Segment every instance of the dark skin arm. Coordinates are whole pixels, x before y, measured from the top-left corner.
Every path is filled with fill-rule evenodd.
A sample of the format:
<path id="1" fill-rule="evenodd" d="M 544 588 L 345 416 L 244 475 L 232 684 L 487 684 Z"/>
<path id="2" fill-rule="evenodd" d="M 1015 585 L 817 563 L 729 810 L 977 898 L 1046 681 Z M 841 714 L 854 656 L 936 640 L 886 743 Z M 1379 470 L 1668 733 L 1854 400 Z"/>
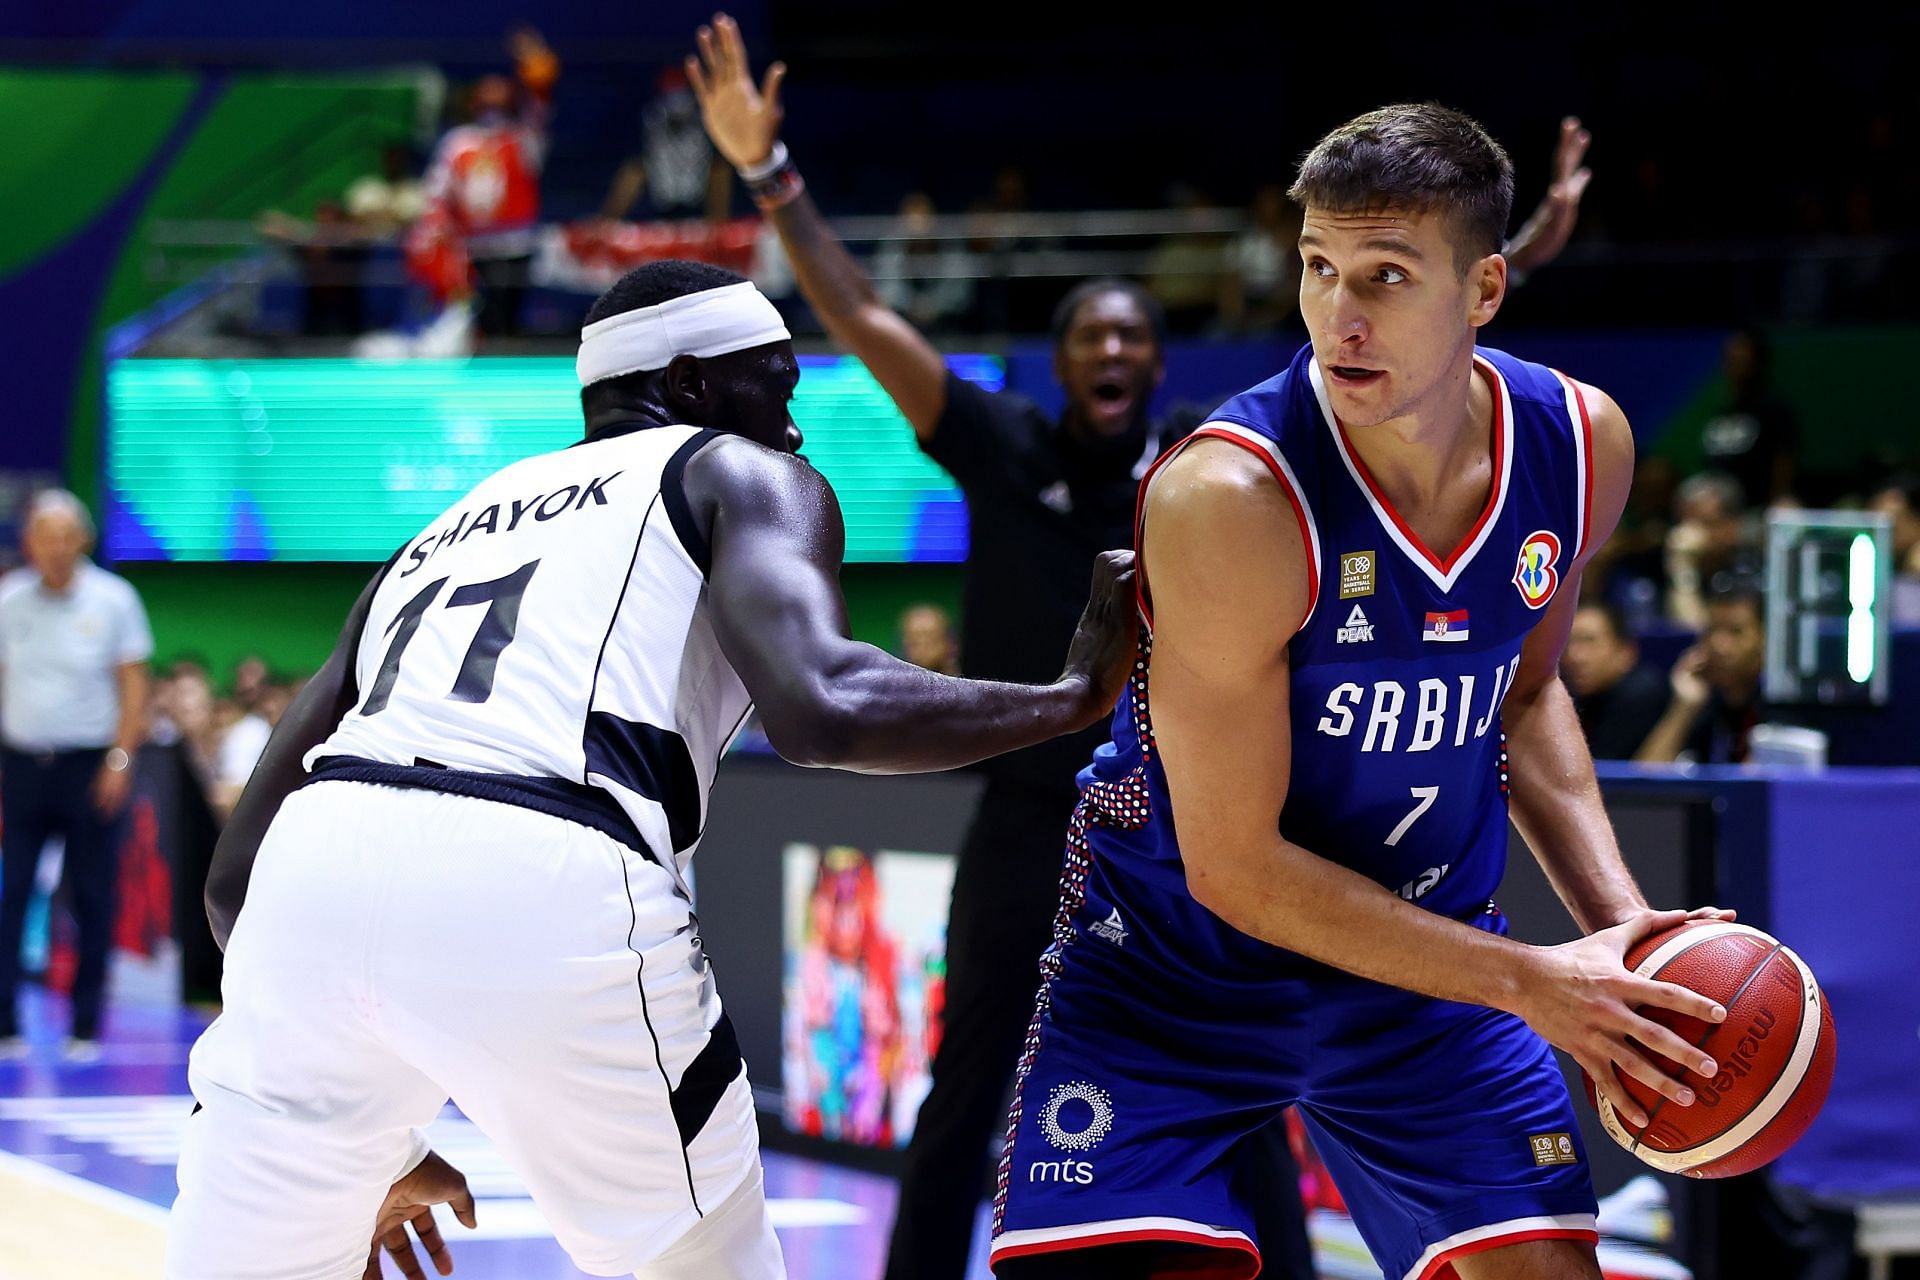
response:
<path id="1" fill-rule="evenodd" d="M 283 801 L 308 778 L 303 763 L 305 755 L 332 733 L 358 696 L 352 664 L 374 591 L 385 571 L 384 567 L 362 592 L 349 613 L 334 651 L 289 706 L 275 729 L 216 844 L 203 897 L 214 937 L 223 952 L 244 899 L 258 848 Z"/>
<path id="2" fill-rule="evenodd" d="M 857 357 L 884 388 L 923 442 L 930 438 L 945 408 L 947 370 L 940 353 L 909 321 L 881 302 L 868 276 L 849 253 L 808 196 L 804 193 L 766 215 L 778 233 L 803 295 L 836 343 Z M 778 92 L 787 68 L 775 63 L 760 87 L 754 84 L 740 29 L 731 18 L 721 14 L 698 34 L 700 57 L 687 59 L 686 70 L 702 109 L 703 122 L 717 150 L 734 169 L 761 164 L 772 154 L 782 115 Z"/>
<path id="3" fill-rule="evenodd" d="M 770 742 L 782 756 L 797 764 L 874 773 L 909 773 L 951 769 L 1086 727 L 1109 714 L 1130 666 L 1136 633 L 1130 552 L 1107 552 L 1096 565 L 1092 595 L 1059 680 L 1045 687 L 967 680 L 932 673 L 850 638 L 838 577 L 845 536 L 837 501 L 824 479 L 802 460 L 735 437 L 720 437 L 689 461 L 684 490 L 712 545 L 708 600 L 720 645 L 757 704 Z"/>

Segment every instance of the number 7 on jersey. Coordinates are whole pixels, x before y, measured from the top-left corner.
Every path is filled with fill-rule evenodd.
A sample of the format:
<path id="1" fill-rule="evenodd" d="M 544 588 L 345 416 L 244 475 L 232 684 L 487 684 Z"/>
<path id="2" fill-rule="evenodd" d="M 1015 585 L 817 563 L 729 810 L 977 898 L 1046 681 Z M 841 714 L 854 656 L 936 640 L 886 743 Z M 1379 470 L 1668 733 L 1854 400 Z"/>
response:
<path id="1" fill-rule="evenodd" d="M 1435 802 L 1440 788 L 1436 786 L 1410 787 L 1410 793 L 1419 802 L 1398 824 L 1387 837 L 1384 843 L 1389 847 L 1396 846 L 1417 819 Z"/>

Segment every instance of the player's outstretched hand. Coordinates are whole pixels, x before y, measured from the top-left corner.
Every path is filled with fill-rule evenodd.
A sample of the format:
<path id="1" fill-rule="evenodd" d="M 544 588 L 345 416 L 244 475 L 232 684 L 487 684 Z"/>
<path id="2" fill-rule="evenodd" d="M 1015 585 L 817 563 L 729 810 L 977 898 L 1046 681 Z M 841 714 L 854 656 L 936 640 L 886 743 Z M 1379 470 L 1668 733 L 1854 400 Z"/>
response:
<path id="1" fill-rule="evenodd" d="M 1713 1024 L 1724 1020 L 1726 1011 L 1709 998 L 1681 986 L 1636 976 L 1623 965 L 1626 952 L 1644 938 L 1692 919 L 1732 919 L 1732 913 L 1708 907 L 1695 912 L 1645 910 L 1623 922 L 1573 942 L 1540 950 L 1542 963 L 1516 1011 L 1540 1036 L 1572 1056 L 1630 1126 L 1643 1126 L 1649 1117 L 1627 1092 L 1619 1074 L 1629 1075 L 1681 1107 L 1693 1105 L 1695 1093 L 1655 1061 L 1660 1057 L 1712 1078 L 1717 1068 L 1710 1058 L 1671 1030 L 1635 1012 L 1644 1006 L 1668 1009 Z"/>
<path id="2" fill-rule="evenodd" d="M 723 12 L 697 31 L 699 55 L 686 58 L 685 69 L 700 106 L 706 132 L 723 157 L 737 169 L 760 165 L 771 155 L 783 114 L 778 95 L 788 68 L 778 61 L 768 68 L 763 85 L 756 87 L 738 24 Z"/>
<path id="3" fill-rule="evenodd" d="M 1565 248 L 1577 223 L 1582 198 L 1592 178 L 1592 171 L 1582 163 L 1592 138 L 1576 116 L 1563 119 L 1552 164 L 1552 179 L 1543 200 L 1509 245 L 1506 254 L 1512 269 L 1527 275 L 1550 263 Z"/>
<path id="4" fill-rule="evenodd" d="M 1135 659 L 1139 623 L 1136 604 L 1133 552 L 1127 551 L 1102 552 L 1095 563 L 1091 593 L 1068 653 L 1063 679 L 1084 679 L 1088 689 L 1087 710 L 1080 727 L 1093 724 L 1111 712 Z"/>
<path id="5" fill-rule="evenodd" d="M 454 1268 L 452 1258 L 432 1214 L 432 1205 L 448 1203 L 459 1221 L 470 1229 L 476 1225 L 474 1202 L 463 1174 L 435 1153 L 429 1153 L 419 1166 L 393 1184 L 381 1206 L 363 1280 L 381 1280 L 380 1252 L 384 1248 L 408 1280 L 424 1280 L 425 1275 L 406 1228 L 410 1226 L 441 1276 L 450 1275 Z"/>

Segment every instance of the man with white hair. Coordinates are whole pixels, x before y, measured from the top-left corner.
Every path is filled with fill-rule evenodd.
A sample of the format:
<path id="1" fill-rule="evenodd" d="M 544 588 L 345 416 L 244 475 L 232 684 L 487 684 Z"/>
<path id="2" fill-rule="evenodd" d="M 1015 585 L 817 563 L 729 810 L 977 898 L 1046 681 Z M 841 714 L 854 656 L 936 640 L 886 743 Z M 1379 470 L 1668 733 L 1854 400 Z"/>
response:
<path id="1" fill-rule="evenodd" d="M 780 314 L 741 276 L 701 264 L 660 261 L 630 272 L 590 310 L 578 357 L 585 439 L 498 471 L 407 541 L 353 607 L 335 652 L 281 719 L 217 846 L 206 892 L 215 935 L 226 948 L 223 1014 L 194 1048 L 189 1080 L 200 1107 L 186 1128 L 167 1270 L 177 1280 L 290 1280 L 379 1272 L 373 1237 L 418 1276 L 404 1222 L 445 1262 L 428 1204 L 447 1201 L 472 1225 L 466 1184 L 420 1137 L 449 1097 L 499 1145 L 581 1270 L 657 1280 L 780 1280 L 786 1270 L 764 1206 L 751 1092 L 693 917 L 686 879 L 720 756 L 756 704 L 771 745 L 794 763 L 880 773 L 945 770 L 1081 728 L 1110 712 L 1132 659 L 1131 556 L 1108 555 L 1058 680 L 1030 686 L 942 677 L 850 639 L 838 578 L 845 533 L 832 489 L 802 458 L 788 405 L 801 372 Z"/>
<path id="2" fill-rule="evenodd" d="M 153 638 L 134 587 L 87 558 L 95 535 L 90 514 L 72 493 L 47 489 L 31 500 L 25 524 L 26 571 L 9 576 L 0 598 L 0 862 L 0 1059 L 26 1056 L 15 1009 L 23 928 L 41 849 L 54 834 L 65 839 L 64 881 L 79 934 L 68 1059 L 95 1061 L 112 928 L 120 829 L 131 788 L 134 753 L 143 739 Z"/>

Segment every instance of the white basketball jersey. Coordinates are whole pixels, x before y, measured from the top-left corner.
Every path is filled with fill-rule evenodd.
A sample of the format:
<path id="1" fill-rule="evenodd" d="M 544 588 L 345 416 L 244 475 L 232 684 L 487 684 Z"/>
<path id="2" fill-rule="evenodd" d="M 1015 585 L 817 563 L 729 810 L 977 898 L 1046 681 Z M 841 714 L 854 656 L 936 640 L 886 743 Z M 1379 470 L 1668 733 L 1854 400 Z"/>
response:
<path id="1" fill-rule="evenodd" d="M 639 429 L 520 461 L 487 478 L 400 550 L 375 590 L 355 661 L 359 700 L 330 738 L 306 757 L 309 768 L 328 757 L 589 787 L 612 796 L 656 859 L 680 874 L 698 841 L 718 760 L 751 709 L 749 695 L 717 645 L 705 601 L 706 547 L 680 490 L 680 472 L 687 458 L 713 433 L 685 426 Z"/>

